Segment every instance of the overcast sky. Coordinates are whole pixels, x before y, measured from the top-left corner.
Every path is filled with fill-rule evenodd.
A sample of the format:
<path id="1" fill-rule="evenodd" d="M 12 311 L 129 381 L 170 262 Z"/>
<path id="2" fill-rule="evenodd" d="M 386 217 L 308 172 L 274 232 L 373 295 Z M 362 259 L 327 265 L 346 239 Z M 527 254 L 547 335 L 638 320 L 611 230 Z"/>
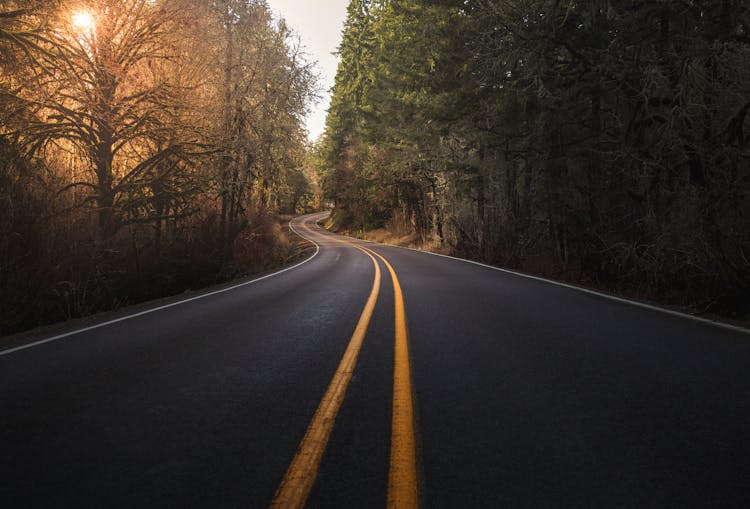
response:
<path id="1" fill-rule="evenodd" d="M 330 101 L 329 90 L 333 85 L 338 59 L 332 54 L 336 51 L 340 41 L 348 0 L 268 0 L 270 7 L 278 14 L 285 18 L 287 22 L 300 36 L 306 51 L 311 55 L 311 59 L 318 61 L 318 70 L 321 75 L 321 87 L 323 91 L 323 97 L 319 104 L 314 107 L 312 113 L 308 116 L 307 125 L 310 140 L 315 140 L 322 132 L 324 128 L 326 112 Z"/>

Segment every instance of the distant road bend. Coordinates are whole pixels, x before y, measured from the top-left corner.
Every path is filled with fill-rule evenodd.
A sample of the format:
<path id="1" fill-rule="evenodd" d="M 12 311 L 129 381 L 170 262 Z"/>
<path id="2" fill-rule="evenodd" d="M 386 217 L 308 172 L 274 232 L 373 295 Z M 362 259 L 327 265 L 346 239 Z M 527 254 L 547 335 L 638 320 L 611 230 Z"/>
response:
<path id="1" fill-rule="evenodd" d="M 312 258 L 276 274 L 41 341 L 0 351 L 0 508 L 285 507 L 332 508 L 667 507 L 747 507 L 750 494 L 750 336 L 745 330 L 712 324 L 457 259 L 359 241 L 329 233 L 316 225 L 326 214 L 313 214 L 294 219 L 292 228 L 317 246 Z"/>

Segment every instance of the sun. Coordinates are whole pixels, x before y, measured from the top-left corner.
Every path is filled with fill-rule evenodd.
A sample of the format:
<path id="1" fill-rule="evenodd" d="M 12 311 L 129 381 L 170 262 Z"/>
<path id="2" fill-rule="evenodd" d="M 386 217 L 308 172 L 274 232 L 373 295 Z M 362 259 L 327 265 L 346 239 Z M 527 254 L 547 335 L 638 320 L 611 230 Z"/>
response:
<path id="1" fill-rule="evenodd" d="M 90 31 L 94 25 L 94 21 L 93 17 L 90 12 L 84 11 L 80 11 L 73 14 L 72 20 L 75 27 L 83 31 Z"/>

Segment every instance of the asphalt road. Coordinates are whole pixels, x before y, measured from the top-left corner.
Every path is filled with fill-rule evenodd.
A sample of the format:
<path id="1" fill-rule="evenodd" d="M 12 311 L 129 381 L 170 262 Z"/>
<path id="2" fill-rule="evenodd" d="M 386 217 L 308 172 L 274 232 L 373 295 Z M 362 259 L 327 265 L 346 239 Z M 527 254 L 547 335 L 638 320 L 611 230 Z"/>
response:
<path id="1" fill-rule="evenodd" d="M 408 331 L 419 500 L 423 508 L 572 507 L 747 507 L 750 503 L 750 334 L 716 326 L 466 262 L 392 247 L 356 242 L 383 256 L 391 264 L 403 290 Z M 374 264 L 366 252 L 316 227 L 311 216 L 295 220 L 298 231 L 320 245 L 314 257 L 296 267 L 258 281 L 19 350 L 0 351 L 0 508 L 269 507 L 345 352 L 373 286 Z M 383 508 L 388 496 L 394 379 L 394 285 L 384 262 L 376 258 L 383 276 L 374 310 L 305 507 Z"/>

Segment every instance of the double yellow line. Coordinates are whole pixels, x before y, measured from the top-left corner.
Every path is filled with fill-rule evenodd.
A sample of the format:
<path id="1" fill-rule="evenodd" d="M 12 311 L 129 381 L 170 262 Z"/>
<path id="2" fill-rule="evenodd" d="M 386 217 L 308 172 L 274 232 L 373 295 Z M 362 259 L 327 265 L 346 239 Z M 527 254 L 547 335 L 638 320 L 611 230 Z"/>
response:
<path id="1" fill-rule="evenodd" d="M 392 411 L 392 427 L 387 506 L 392 509 L 413 509 L 419 506 L 414 415 L 405 309 L 403 295 L 395 270 L 383 256 L 367 248 L 341 240 L 334 239 L 362 251 L 372 260 L 375 271 L 372 289 L 344 354 L 323 398 L 320 403 L 289 467 L 271 503 L 271 509 L 303 509 L 317 476 L 317 472 L 349 383 L 369 324 L 378 298 L 381 281 L 381 269 L 375 257 L 379 258 L 388 269 L 393 284 L 395 307 L 395 354 Z"/>

